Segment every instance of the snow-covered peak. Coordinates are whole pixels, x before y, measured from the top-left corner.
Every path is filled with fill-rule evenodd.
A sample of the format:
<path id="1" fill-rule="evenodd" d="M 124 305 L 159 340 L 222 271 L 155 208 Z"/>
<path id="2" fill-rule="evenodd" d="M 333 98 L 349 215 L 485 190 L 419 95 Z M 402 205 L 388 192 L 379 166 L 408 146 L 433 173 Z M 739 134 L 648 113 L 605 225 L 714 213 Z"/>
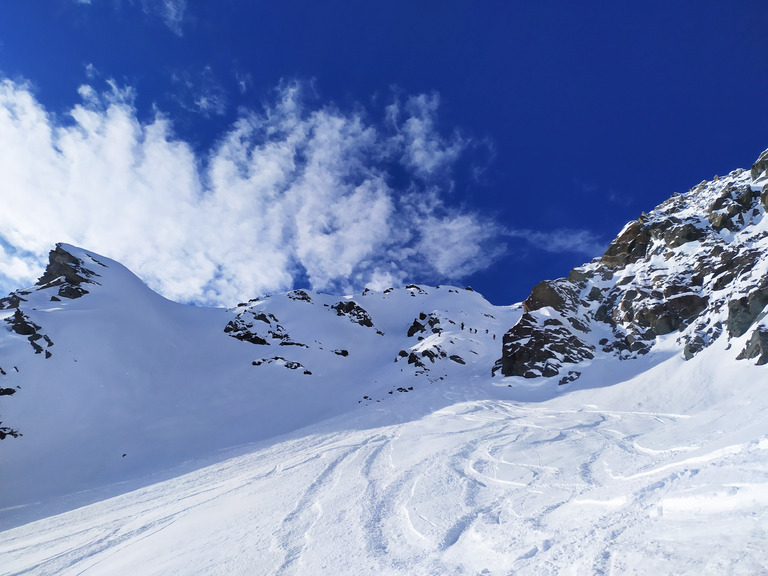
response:
<path id="1" fill-rule="evenodd" d="M 603 256 L 573 270 L 567 278 L 539 283 L 524 304 L 526 314 L 505 335 L 503 352 L 494 369 L 507 376 L 544 377 L 558 376 L 563 383 L 576 379 L 591 362 L 611 355 L 625 360 L 649 353 L 653 349 L 676 351 L 688 360 L 721 337 L 732 341 L 735 358 L 756 360 L 760 364 L 768 363 L 768 333 L 763 312 L 768 300 L 768 262 L 764 256 L 768 251 L 768 192 L 764 191 L 768 161 L 768 151 L 763 153 L 751 172 L 740 170 L 701 183 L 686 193 L 676 195 L 624 227 Z"/>

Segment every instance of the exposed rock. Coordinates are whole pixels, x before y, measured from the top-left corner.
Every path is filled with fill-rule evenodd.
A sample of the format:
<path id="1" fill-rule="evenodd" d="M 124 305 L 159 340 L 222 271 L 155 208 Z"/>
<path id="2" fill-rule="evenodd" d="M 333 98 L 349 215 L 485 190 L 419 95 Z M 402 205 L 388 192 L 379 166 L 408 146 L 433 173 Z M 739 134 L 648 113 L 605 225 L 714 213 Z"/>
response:
<path id="1" fill-rule="evenodd" d="M 753 165 L 751 169 L 751 179 L 754 180 L 758 179 L 761 176 L 768 172 L 768 149 L 760 155 L 758 159 Z"/>
<path id="2" fill-rule="evenodd" d="M 303 290 L 297 289 L 287 293 L 288 298 L 298 301 L 311 302 L 311 298 L 307 292 Z"/>
<path id="3" fill-rule="evenodd" d="M 682 356 L 689 359 L 718 339 L 726 327 L 731 338 L 742 335 L 761 319 L 768 301 L 768 282 L 763 265 L 768 244 L 768 234 L 757 225 L 765 214 L 755 206 L 758 196 L 768 211 L 768 154 L 766 150 L 757 162 L 751 174 L 738 170 L 710 182 L 704 181 L 684 195 L 677 194 L 637 220 L 626 225 L 602 257 L 572 270 L 568 278 L 538 283 L 523 304 L 524 316 L 504 335 L 502 355 L 492 370 L 507 375 L 530 377 L 556 375 L 566 363 L 579 363 L 594 352 L 584 335 L 594 331 L 611 333 L 612 337 L 600 339 L 599 351 L 626 359 L 649 353 L 659 337 L 678 331 Z M 732 234 L 720 234 L 728 228 Z"/>
<path id="4" fill-rule="evenodd" d="M 44 353 L 46 359 L 51 357 L 50 351 L 44 349 L 37 341 L 43 340 L 49 348 L 54 345 L 49 336 L 41 333 L 42 328 L 34 322 L 19 309 L 17 308 L 12 316 L 5 319 L 5 322 L 9 324 L 11 330 L 22 336 L 27 336 L 27 339 L 37 355 Z"/>
<path id="5" fill-rule="evenodd" d="M 0 299 L 0 310 L 6 309 L 17 308 L 19 307 L 20 303 L 26 301 L 18 292 L 12 292 L 6 297 Z"/>
<path id="6" fill-rule="evenodd" d="M 24 315 L 20 309 L 16 309 L 14 315 L 6 319 L 5 321 L 10 324 L 12 330 L 20 335 L 26 336 L 35 335 L 40 328 L 40 327 L 33 322 L 25 315 Z"/>
<path id="7" fill-rule="evenodd" d="M 709 221 L 711 226 L 718 232 L 724 229 L 733 230 L 737 229 L 730 216 L 726 213 L 722 212 L 713 212 L 709 217 Z"/>
<path id="8" fill-rule="evenodd" d="M 338 316 L 347 316 L 351 322 L 367 327 L 373 327 L 373 322 L 366 310 L 350 299 L 346 301 L 342 301 L 330 307 L 336 311 Z"/>
<path id="9" fill-rule="evenodd" d="M 409 328 L 407 332 L 407 336 L 410 337 L 414 336 L 417 333 L 426 331 L 426 327 L 422 324 L 415 318 L 413 322 Z"/>
<path id="10" fill-rule="evenodd" d="M 405 287 L 407 290 L 411 290 L 413 296 L 417 293 L 420 294 L 427 294 L 427 293 L 424 289 L 419 286 L 415 284 L 410 284 Z"/>
<path id="11" fill-rule="evenodd" d="M 737 357 L 737 359 L 749 359 L 758 358 L 756 365 L 764 365 L 768 363 L 768 327 L 760 326 L 755 330 L 744 348 Z"/>
<path id="12" fill-rule="evenodd" d="M 17 430 L 13 429 L 7 426 L 2 426 L 2 422 L 0 422 L 0 440 L 3 440 L 8 437 L 18 438 L 23 435 Z"/>
<path id="13" fill-rule="evenodd" d="M 252 362 L 252 366 L 258 366 L 275 363 L 279 365 L 283 365 L 286 369 L 295 370 L 302 369 L 305 375 L 310 375 L 313 373 L 304 367 L 300 362 L 286 360 L 284 357 L 275 356 L 270 358 L 263 358 L 257 361 Z"/>
<path id="14" fill-rule="evenodd" d="M 701 229 L 692 224 L 684 224 L 679 226 L 675 226 L 669 229 L 664 233 L 663 238 L 664 241 L 669 247 L 674 248 L 689 242 L 701 240 L 705 236 L 705 232 Z"/>
<path id="15" fill-rule="evenodd" d="M 64 249 L 61 244 L 57 244 L 55 249 L 49 253 L 49 263 L 44 273 L 38 280 L 36 284 L 40 286 L 44 286 L 49 284 L 62 277 L 70 284 L 75 285 L 91 282 L 90 278 L 97 275 L 92 271 L 84 267 L 82 262 Z"/>
<path id="16" fill-rule="evenodd" d="M 637 261 L 645 256 L 651 239 L 648 228 L 639 219 L 629 224 L 623 231 L 610 245 L 601 259 L 602 264 L 610 268 L 618 268 Z"/>
<path id="17" fill-rule="evenodd" d="M 764 279 L 761 285 L 755 289 L 748 295 L 728 302 L 728 310 L 727 329 L 730 335 L 734 337 L 738 337 L 746 333 L 749 328 L 758 318 L 758 317 L 768 303 L 768 279 Z"/>
<path id="18" fill-rule="evenodd" d="M 543 281 L 534 286 L 530 296 L 523 302 L 524 312 L 529 312 L 540 309 L 544 307 L 551 307 L 557 310 L 563 310 L 566 306 L 566 300 L 555 282 L 551 281 Z"/>
<path id="19" fill-rule="evenodd" d="M 522 376 L 528 378 L 543 376 L 553 376 L 557 374 L 563 363 L 577 363 L 594 357 L 593 348 L 581 340 L 566 326 L 560 321 L 554 318 L 544 319 L 526 312 L 514 327 L 503 336 L 503 357 L 497 361 L 493 369 L 493 373 L 500 371 L 505 376 Z"/>
<path id="20" fill-rule="evenodd" d="M 239 340 L 249 342 L 256 345 L 269 345 L 268 341 L 254 332 L 251 331 L 252 325 L 247 324 L 242 319 L 238 318 L 229 322 L 224 329 L 224 332 Z"/>
<path id="21" fill-rule="evenodd" d="M 687 360 L 689 360 L 695 356 L 699 352 L 704 349 L 706 343 L 699 333 L 688 339 L 684 346 L 683 353 L 683 357 Z"/>
<path id="22" fill-rule="evenodd" d="M 563 385 L 576 380 L 581 376 L 581 372 L 577 371 L 569 371 L 566 376 L 563 376 L 560 380 L 558 384 Z"/>
<path id="23" fill-rule="evenodd" d="M 432 334 L 438 334 L 442 332 L 442 328 L 440 326 L 440 318 L 433 313 L 427 314 L 423 313 L 419 313 L 419 318 L 415 319 L 407 332 L 407 336 L 411 337 L 418 333 L 426 333 L 428 326 Z"/>

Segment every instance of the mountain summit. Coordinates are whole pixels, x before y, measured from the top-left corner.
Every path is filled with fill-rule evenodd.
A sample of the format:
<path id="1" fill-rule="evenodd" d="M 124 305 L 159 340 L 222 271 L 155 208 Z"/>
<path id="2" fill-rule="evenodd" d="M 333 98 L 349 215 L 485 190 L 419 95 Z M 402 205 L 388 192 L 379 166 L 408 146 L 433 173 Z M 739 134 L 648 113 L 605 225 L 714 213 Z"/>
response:
<path id="1" fill-rule="evenodd" d="M 572 381 L 582 373 L 576 366 L 605 353 L 623 360 L 643 355 L 660 345 L 676 345 L 688 360 L 722 336 L 734 340 L 748 333 L 748 342 L 740 342 L 739 359 L 757 358 L 758 365 L 768 363 L 768 326 L 762 320 L 768 299 L 768 220 L 765 216 L 768 205 L 768 154 L 766 150 L 749 171 L 735 170 L 726 176 L 703 182 L 683 195 L 676 194 L 647 214 L 627 224 L 601 257 L 571 271 L 567 278 L 539 283 L 523 303 L 524 315 L 504 336 L 502 355 L 493 368 L 505 376 L 550 377 L 566 372 L 560 382 Z"/>

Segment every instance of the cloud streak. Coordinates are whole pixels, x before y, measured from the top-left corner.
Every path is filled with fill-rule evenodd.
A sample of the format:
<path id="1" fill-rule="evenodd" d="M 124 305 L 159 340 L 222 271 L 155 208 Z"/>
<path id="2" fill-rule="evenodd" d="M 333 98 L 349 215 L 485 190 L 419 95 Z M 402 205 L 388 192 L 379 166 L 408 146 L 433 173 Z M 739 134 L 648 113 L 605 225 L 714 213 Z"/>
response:
<path id="1" fill-rule="evenodd" d="M 362 110 L 344 112 L 331 106 L 308 107 L 302 83 L 287 83 L 277 89 L 274 100 L 258 112 L 244 112 L 213 148 L 201 154 L 174 136 L 170 120 L 160 112 L 148 123 L 138 121 L 132 90 L 112 83 L 103 92 L 86 85 L 79 90 L 81 100 L 65 117 L 49 114 L 25 84 L 4 80 L 0 84 L 0 166 L 3 177 L 0 192 L 0 283 L 7 290 L 31 283 L 42 270 L 48 251 L 57 240 L 80 245 L 120 260 L 168 298 L 210 304 L 230 304 L 242 298 L 292 288 L 299 278 L 317 290 L 334 291 L 386 286 L 413 279 L 451 280 L 487 267 L 502 250 L 499 225 L 475 213 L 445 206 L 445 191 L 451 188 L 450 170 L 466 143 L 457 134 L 445 139 L 436 129 L 437 96 L 416 96 L 390 106 L 385 123 L 373 123 Z M 397 188 L 393 184 L 395 170 L 399 175 Z"/>

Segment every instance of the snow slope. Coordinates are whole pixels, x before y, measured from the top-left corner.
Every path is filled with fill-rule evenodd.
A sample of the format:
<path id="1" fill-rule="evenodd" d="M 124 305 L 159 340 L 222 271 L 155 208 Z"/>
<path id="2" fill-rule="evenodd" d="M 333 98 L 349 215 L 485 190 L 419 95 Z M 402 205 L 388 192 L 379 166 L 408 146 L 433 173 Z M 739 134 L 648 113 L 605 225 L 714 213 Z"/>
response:
<path id="1" fill-rule="evenodd" d="M 0 309 L 0 320 L 10 321 L 22 313 L 27 325 L 37 326 L 36 335 L 18 334 L 9 327 L 0 334 L 0 386 L 15 393 L 2 397 L 0 411 L 3 422 L 23 435 L 0 443 L 0 524 L 10 526 L 111 493 L 109 489 L 90 495 L 89 490 L 115 484 L 115 492 L 153 480 L 173 469 L 185 469 L 221 458 L 220 450 L 273 437 L 366 405 L 389 405 L 396 396 L 440 388 L 427 404 L 412 403 L 402 418 L 423 415 L 471 392 L 446 374 L 470 381 L 489 374 L 488 367 L 497 351 L 493 338 L 520 317 L 518 307 L 494 307 L 474 292 L 450 287 L 397 289 L 386 293 L 358 295 L 355 300 L 299 291 L 244 303 L 233 310 L 195 308 L 176 304 L 156 295 L 120 264 L 76 247 L 64 246 L 58 249 L 81 261 L 92 282 L 78 284 L 89 292 L 73 300 L 59 295 L 72 288 L 68 283 L 38 286 L 16 293 L 22 299 L 17 308 Z M 420 315 L 440 322 L 407 336 Z M 361 305 L 342 313 L 332 307 L 355 301 Z M 267 339 L 263 345 L 235 338 L 260 335 Z M 368 312 L 372 326 L 358 324 L 362 309 Z M 81 493 L 63 504 L 57 497 Z M 35 354 L 35 343 L 45 351 Z M 236 324 L 246 331 L 230 330 Z"/>
<path id="2" fill-rule="evenodd" d="M 635 376 L 611 370 L 613 386 L 603 387 L 607 373 L 590 380 L 586 375 L 566 393 L 536 402 L 531 397 L 548 397 L 547 384 L 531 385 L 525 394 L 513 388 L 495 387 L 491 398 L 458 402 L 411 419 L 394 414 L 413 400 L 401 394 L 385 408 L 376 407 L 318 425 L 226 461 L 86 507 L 3 532 L 0 540 L 1 574 L 426 574 L 762 574 L 768 572 L 768 425 L 763 415 L 766 407 L 765 380 L 761 368 L 741 363 L 734 372 L 728 350 L 711 349 L 688 363 L 677 357 L 639 359 L 645 369 Z M 658 394 L 661 382 L 670 393 Z"/>

